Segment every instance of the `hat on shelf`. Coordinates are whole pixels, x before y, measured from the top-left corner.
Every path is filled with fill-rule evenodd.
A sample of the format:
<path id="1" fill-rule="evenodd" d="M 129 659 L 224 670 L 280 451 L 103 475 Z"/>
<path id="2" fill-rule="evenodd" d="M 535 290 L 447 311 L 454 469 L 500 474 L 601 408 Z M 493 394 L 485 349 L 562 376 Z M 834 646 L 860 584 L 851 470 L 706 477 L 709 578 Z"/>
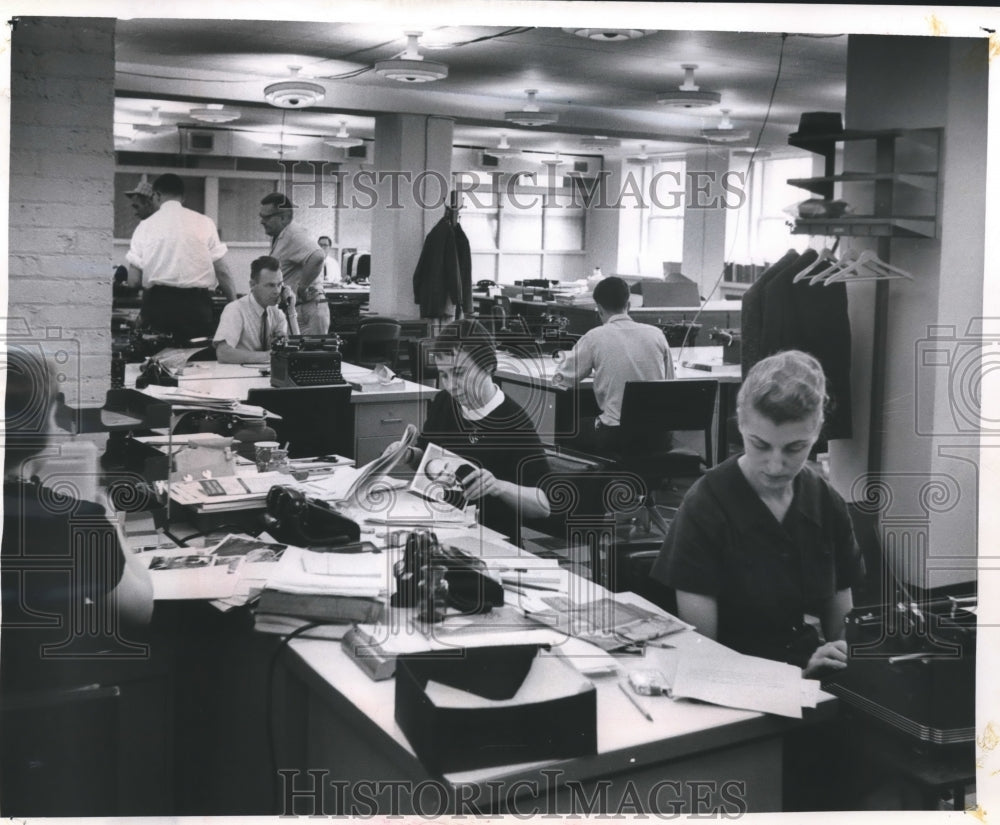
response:
<path id="1" fill-rule="evenodd" d="M 153 190 L 152 186 L 148 181 L 144 174 L 135 188 L 124 193 L 127 196 L 131 196 L 140 195 L 151 199 L 153 195 Z"/>

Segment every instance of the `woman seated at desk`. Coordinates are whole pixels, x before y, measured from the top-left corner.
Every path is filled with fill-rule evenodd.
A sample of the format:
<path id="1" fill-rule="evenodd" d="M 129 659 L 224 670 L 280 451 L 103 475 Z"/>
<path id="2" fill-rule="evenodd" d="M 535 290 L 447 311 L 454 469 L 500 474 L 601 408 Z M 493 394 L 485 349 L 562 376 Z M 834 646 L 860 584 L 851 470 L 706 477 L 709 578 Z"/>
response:
<path id="1" fill-rule="evenodd" d="M 543 518 L 549 515 L 550 507 L 546 495 L 537 485 L 548 468 L 541 442 L 527 413 L 492 381 L 497 365 L 496 347 L 492 337 L 480 323 L 470 319 L 451 323 L 442 328 L 434 343 L 433 352 L 443 390 L 432 400 L 418 444 L 404 458 L 411 467 L 418 467 L 427 443 L 433 443 L 471 461 L 476 468 L 460 478 L 465 500 L 478 504 L 481 523 L 515 540 L 519 535 L 519 519 Z"/>
<path id="2" fill-rule="evenodd" d="M 746 452 L 713 468 L 689 490 L 673 522 L 650 575 L 676 590 L 679 615 L 702 633 L 740 652 L 799 665 L 807 677 L 847 666 L 843 619 L 852 607 L 851 589 L 864 571 L 845 501 L 805 462 L 821 430 L 827 388 L 821 366 L 811 355 L 789 350 L 759 361 L 748 373 L 737 398 L 738 423 Z M 805 622 L 806 613 L 819 617 L 826 640 L 823 644 L 813 626 Z"/>
<path id="3" fill-rule="evenodd" d="M 72 479 L 55 491 L 27 476 L 30 461 L 48 446 L 54 420 L 58 388 L 54 366 L 34 350 L 10 344 L 6 360 L 4 517 L 2 546 L 3 566 L 3 623 L 0 670 L 4 690 L 46 688 L 99 681 L 98 666 L 135 653 L 136 648 L 129 640 L 128 628 L 148 623 L 154 610 L 150 574 L 134 554 L 123 550 L 115 524 L 107 517 L 104 506 L 72 496 Z"/>

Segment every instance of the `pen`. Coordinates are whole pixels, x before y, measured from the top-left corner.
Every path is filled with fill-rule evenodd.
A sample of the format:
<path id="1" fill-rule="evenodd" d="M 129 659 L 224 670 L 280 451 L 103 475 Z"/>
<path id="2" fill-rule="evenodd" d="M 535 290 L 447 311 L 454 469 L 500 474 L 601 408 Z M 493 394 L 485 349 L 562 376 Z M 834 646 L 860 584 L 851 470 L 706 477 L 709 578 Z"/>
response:
<path id="1" fill-rule="evenodd" d="M 547 586 L 510 578 L 511 577 L 502 577 L 502 580 L 505 585 L 512 585 L 517 588 L 526 588 L 530 589 L 554 592 L 560 592 L 560 588 L 556 587 Z"/>
<path id="2" fill-rule="evenodd" d="M 621 690 L 626 696 L 632 705 L 650 722 L 654 721 L 650 713 L 643 708 L 624 684 L 618 681 L 618 685 Z"/>

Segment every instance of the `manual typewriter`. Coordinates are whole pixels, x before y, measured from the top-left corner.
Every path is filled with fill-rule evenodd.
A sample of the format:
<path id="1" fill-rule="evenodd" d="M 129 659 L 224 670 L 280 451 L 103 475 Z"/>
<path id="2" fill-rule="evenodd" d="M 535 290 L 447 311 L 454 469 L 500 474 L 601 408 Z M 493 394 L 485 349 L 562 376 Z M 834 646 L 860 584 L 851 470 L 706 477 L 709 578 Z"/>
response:
<path id="1" fill-rule="evenodd" d="M 959 596 L 947 595 L 918 602 L 907 597 L 880 605 L 853 608 L 845 619 L 849 656 L 849 667 L 831 674 L 824 682 L 824 688 L 871 718 L 928 745 L 946 746 L 972 743 L 975 733 L 976 598 L 973 593 Z"/>
<path id="2" fill-rule="evenodd" d="M 275 387 L 313 386 L 346 383 L 342 375 L 341 339 L 336 335 L 328 336 L 296 336 L 277 341 L 271 349 L 271 385 Z"/>

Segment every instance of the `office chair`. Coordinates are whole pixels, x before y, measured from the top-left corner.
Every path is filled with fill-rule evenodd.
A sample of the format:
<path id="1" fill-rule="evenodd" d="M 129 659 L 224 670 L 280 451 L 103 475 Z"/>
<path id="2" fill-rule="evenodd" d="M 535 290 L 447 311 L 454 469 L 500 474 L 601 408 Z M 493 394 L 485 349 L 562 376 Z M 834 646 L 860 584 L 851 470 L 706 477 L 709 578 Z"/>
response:
<path id="1" fill-rule="evenodd" d="M 261 407 L 282 417 L 272 422 L 280 443 L 288 442 L 289 457 L 294 458 L 332 454 L 354 457 L 353 411 L 351 405 L 352 386 L 348 385 L 322 385 L 306 387 L 256 388 L 248 391 L 247 404 Z"/>
<path id="2" fill-rule="evenodd" d="M 401 332 L 401 324 L 394 319 L 380 316 L 372 316 L 361 320 L 358 326 L 355 361 L 358 365 L 373 369 L 380 364 L 384 364 L 394 371 L 397 365 L 399 344 Z"/>
<path id="3" fill-rule="evenodd" d="M 640 476 L 646 489 L 643 503 L 648 524 L 654 524 L 665 533 L 668 525 L 656 508 L 655 491 L 664 481 L 680 477 L 697 477 L 703 466 L 709 466 L 712 460 L 712 427 L 719 382 L 712 380 L 665 380 L 661 381 L 627 382 L 623 395 L 621 421 L 621 442 L 616 452 L 603 456 L 611 468 Z M 705 441 L 705 457 L 689 450 L 672 448 L 672 432 L 677 431 L 692 431 L 703 430 Z"/>
<path id="4" fill-rule="evenodd" d="M 434 387 L 438 387 L 438 371 L 436 362 L 432 355 L 435 339 L 431 337 L 426 337 L 408 342 L 410 370 L 411 378 L 414 382 Z"/>

